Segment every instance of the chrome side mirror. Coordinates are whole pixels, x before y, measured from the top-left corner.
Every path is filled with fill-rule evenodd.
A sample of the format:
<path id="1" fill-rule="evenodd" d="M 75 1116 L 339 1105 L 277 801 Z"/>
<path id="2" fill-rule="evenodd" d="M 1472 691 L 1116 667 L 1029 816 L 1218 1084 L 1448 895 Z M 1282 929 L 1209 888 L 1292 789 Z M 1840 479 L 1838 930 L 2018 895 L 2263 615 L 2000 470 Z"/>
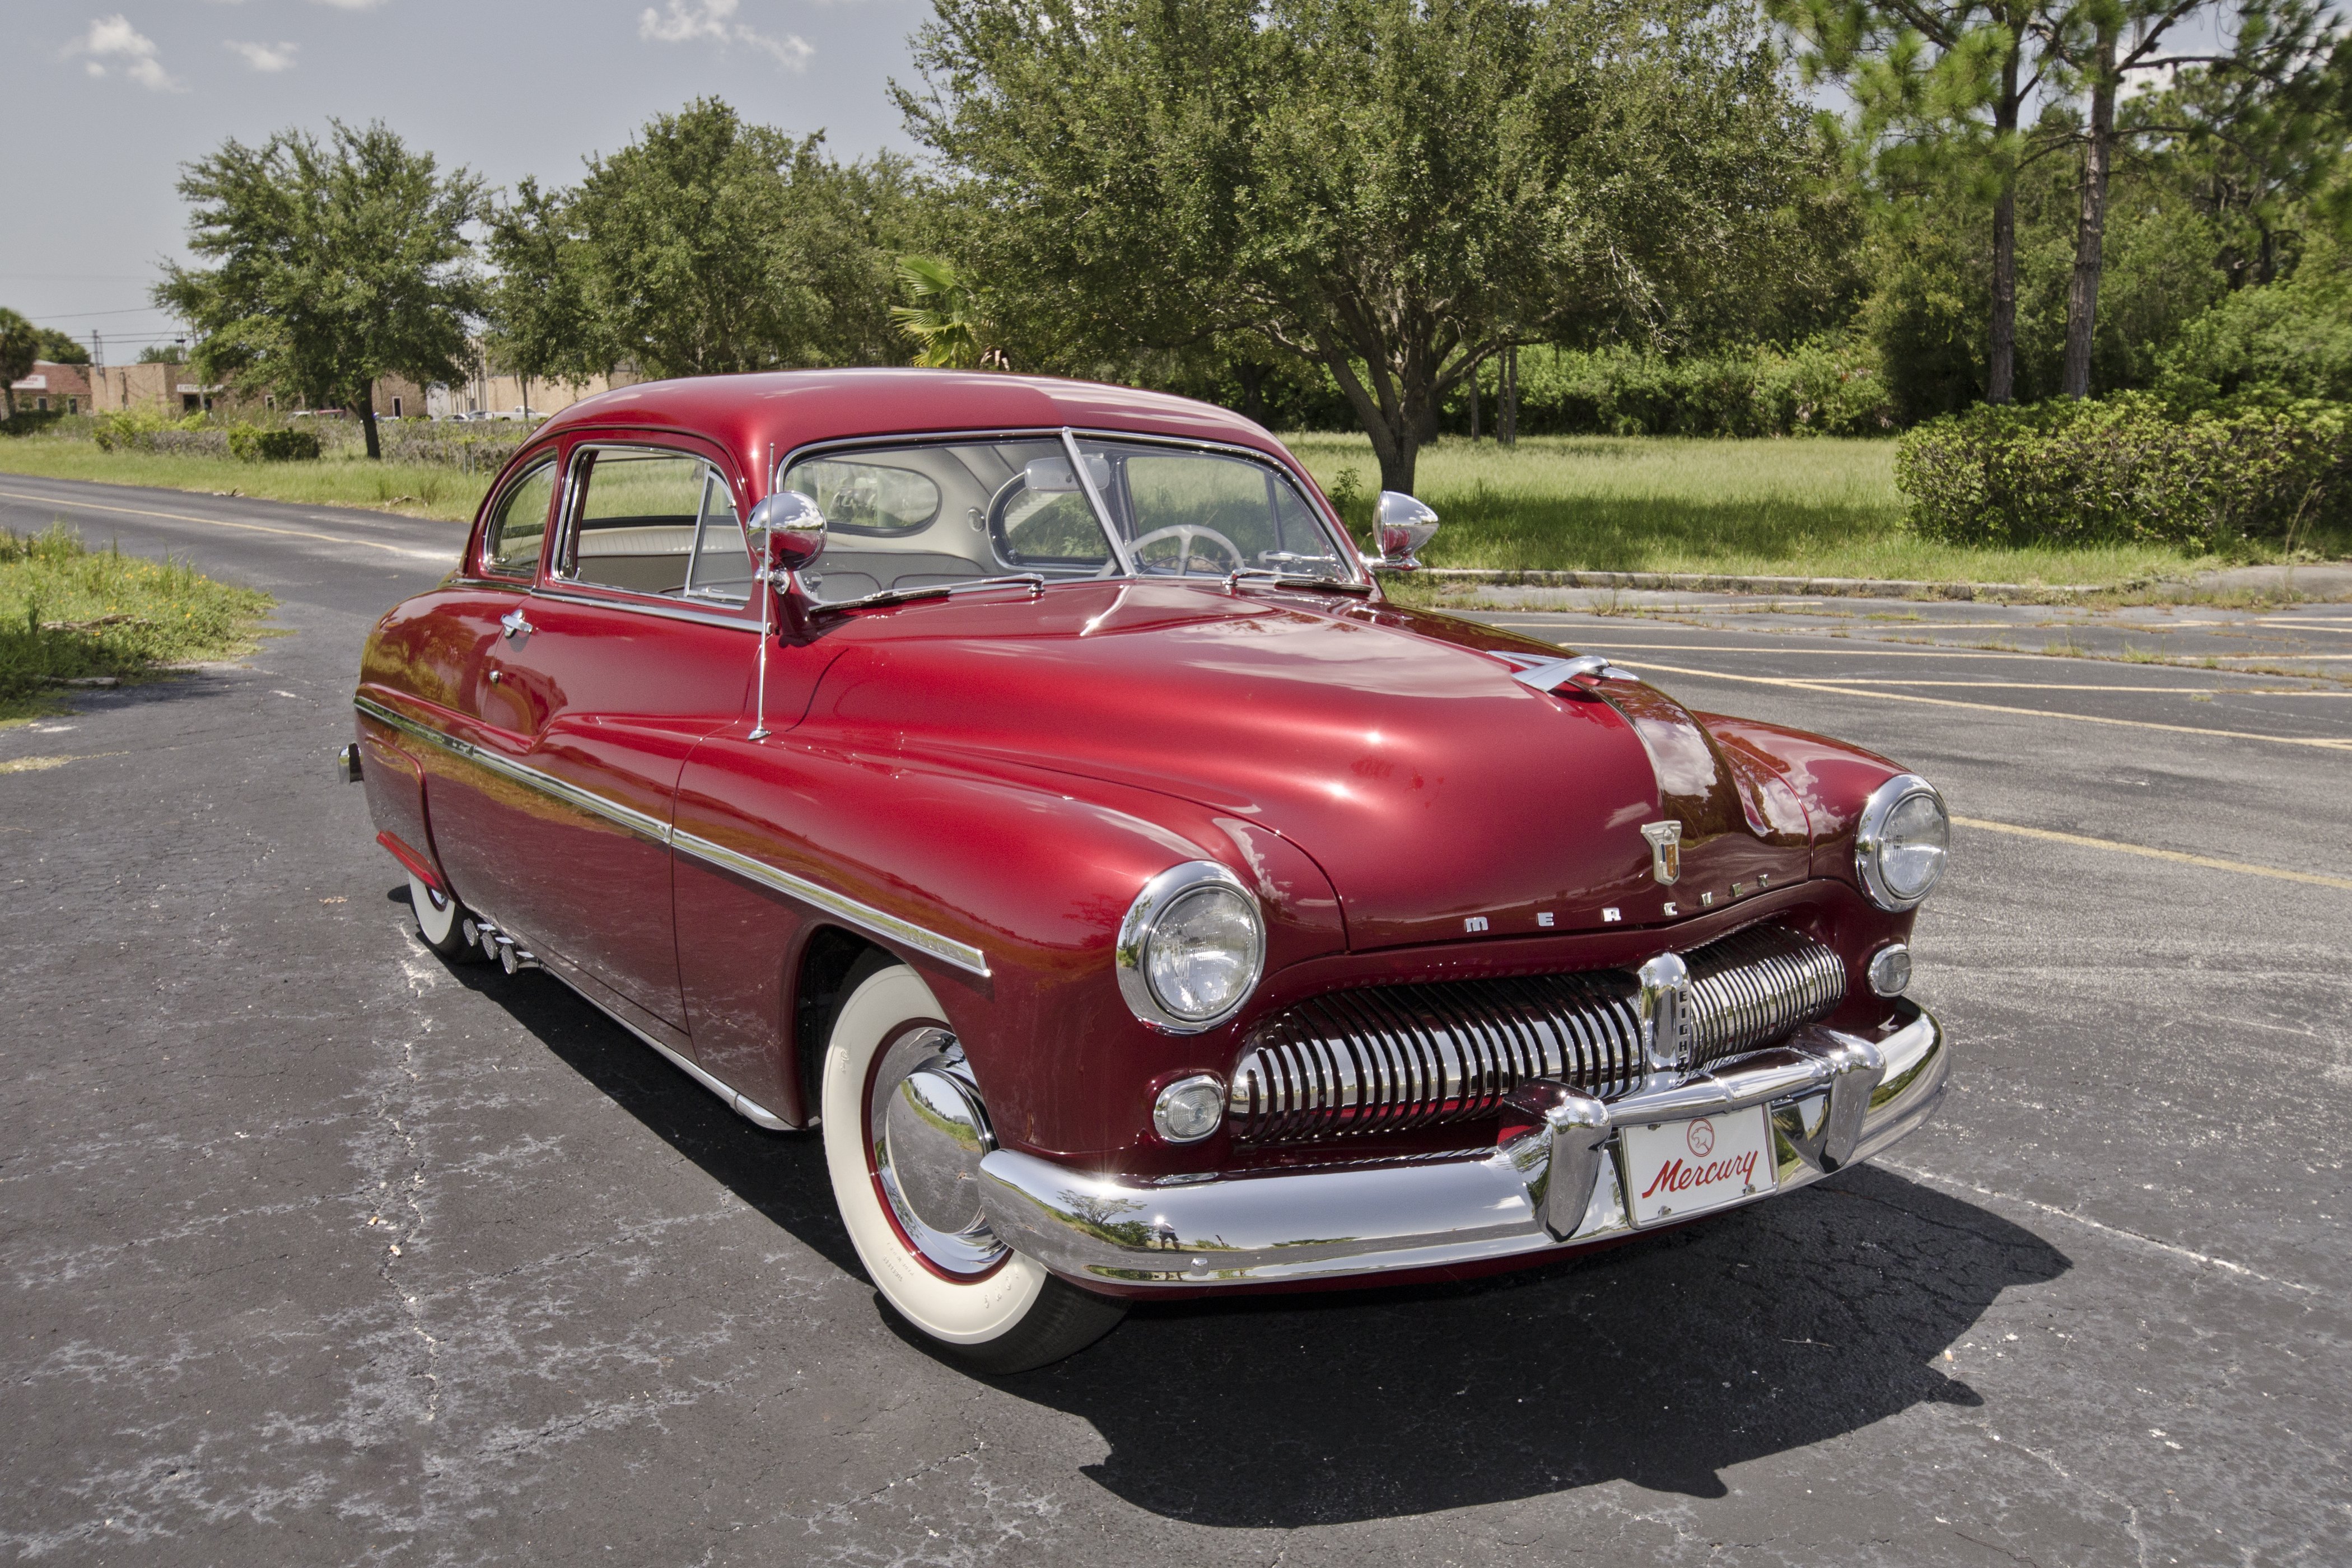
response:
<path id="1" fill-rule="evenodd" d="M 827 521 L 813 499 L 790 489 L 776 492 L 757 503 L 748 524 L 763 570 L 772 584 L 781 586 L 789 574 L 809 565 L 824 551 Z"/>
<path id="2" fill-rule="evenodd" d="M 1384 490 L 1379 494 L 1376 513 L 1376 535 L 1380 554 L 1366 563 L 1376 570 L 1408 572 L 1422 569 L 1416 553 L 1433 537 L 1439 525 L 1438 514 L 1411 494 Z"/>

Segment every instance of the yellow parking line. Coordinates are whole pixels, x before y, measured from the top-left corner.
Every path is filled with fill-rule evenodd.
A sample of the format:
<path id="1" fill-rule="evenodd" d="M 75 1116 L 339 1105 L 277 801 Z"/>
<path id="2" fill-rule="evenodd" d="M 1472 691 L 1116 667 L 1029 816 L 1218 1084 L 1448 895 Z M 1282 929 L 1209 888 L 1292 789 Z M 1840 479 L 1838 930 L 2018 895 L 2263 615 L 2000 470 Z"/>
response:
<path id="1" fill-rule="evenodd" d="M 361 538 L 146 509 L 118 506 L 0 489 L 0 498 L 30 501 L 68 510 L 121 514 L 194 522 L 217 527 L 370 547 L 414 558 L 454 562 L 454 553 L 423 550 Z"/>
<path id="2" fill-rule="evenodd" d="M 1712 644 L 1696 645 L 1643 643 L 1605 637 L 1576 643 L 1578 647 L 1591 647 L 1604 640 L 1612 649 L 1712 652 L 1767 655 L 1799 654 L 1841 657 L 2015 659 L 2041 660 L 2066 656 L 2027 650 L 1982 649 L 1958 645 L 1890 645 L 1883 641 L 1859 637 L 1843 647 L 1811 647 L 1786 640 L 1764 647 Z M 2263 660 L 2275 662 L 2352 661 L 2352 654 L 2265 653 L 2210 656 L 2222 662 Z M 2184 654 L 2149 660 L 2151 668 L 2197 668 L 2179 661 L 2208 657 Z M 1557 624 L 1495 622 L 1490 624 L 1504 629 L 1562 630 Z M 2076 657 L 2103 661 L 2122 662 L 2116 655 L 2101 655 L 2086 650 Z M 1729 628 L 1734 634 L 1759 637 L 1779 635 Z"/>
<path id="3" fill-rule="evenodd" d="M 2022 826 L 1956 816 L 1950 819 L 1957 826 L 2019 837 L 2114 851 L 2203 868 L 2348 890 L 2352 890 L 2352 879 L 2296 871 Z"/>
<path id="4" fill-rule="evenodd" d="M 2216 738 L 2244 739 L 2337 751 L 2352 750 L 2352 739 L 2294 737 L 1990 704 L 1871 689 L 1830 681 L 1733 675 L 1717 671 L 1658 665 L 1646 660 L 1619 659 L 1621 663 L 1636 669 L 1645 668 L 1705 679 L 1981 711 Z"/>

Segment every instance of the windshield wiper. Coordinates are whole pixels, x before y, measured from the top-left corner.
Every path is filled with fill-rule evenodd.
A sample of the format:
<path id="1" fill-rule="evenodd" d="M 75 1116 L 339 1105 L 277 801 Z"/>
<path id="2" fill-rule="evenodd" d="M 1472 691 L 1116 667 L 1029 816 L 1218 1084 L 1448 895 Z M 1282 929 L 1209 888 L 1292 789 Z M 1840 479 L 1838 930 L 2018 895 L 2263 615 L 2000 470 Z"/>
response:
<path id="1" fill-rule="evenodd" d="M 1048 580 L 1040 574 L 1028 573 L 972 579 L 914 587 L 887 589 L 850 600 L 812 603 L 808 607 L 811 614 L 825 614 L 899 604 L 929 598 L 948 596 L 962 592 L 1019 584 L 1030 586 L 1033 598 L 1040 594 Z"/>
<path id="2" fill-rule="evenodd" d="M 1237 593 L 1243 581 L 1260 582 L 1277 587 L 1302 588 L 1356 595 L 1370 595 L 1372 590 L 1372 584 L 1312 575 L 1286 574 L 1264 567 L 1239 567 L 1227 574 L 1223 582 L 1228 594 Z"/>

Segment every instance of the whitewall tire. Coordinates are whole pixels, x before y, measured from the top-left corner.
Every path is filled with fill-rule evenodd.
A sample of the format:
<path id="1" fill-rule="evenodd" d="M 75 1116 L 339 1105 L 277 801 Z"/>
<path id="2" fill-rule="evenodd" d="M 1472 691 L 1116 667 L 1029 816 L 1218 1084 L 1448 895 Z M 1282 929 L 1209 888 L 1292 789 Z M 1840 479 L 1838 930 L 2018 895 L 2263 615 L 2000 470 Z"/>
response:
<path id="1" fill-rule="evenodd" d="M 1025 1256 L 1003 1247 L 983 1226 L 950 1235 L 929 1229 L 898 1193 L 883 1118 L 876 1111 L 908 1076 L 909 1063 L 961 1060 L 937 1001 L 915 970 L 896 963 L 871 971 L 840 1003 L 827 1042 L 821 1081 L 821 1121 L 829 1177 L 841 1215 L 862 1264 L 889 1307 L 953 1358 L 982 1371 L 1010 1373 L 1059 1360 L 1108 1332 L 1125 1313 L 1122 1303 L 1070 1287 Z"/>
<path id="2" fill-rule="evenodd" d="M 431 889 L 422 879 L 411 873 L 409 879 L 410 898 L 419 940 L 438 955 L 448 960 L 460 962 L 479 956 L 464 931 L 465 909 L 456 899 Z"/>

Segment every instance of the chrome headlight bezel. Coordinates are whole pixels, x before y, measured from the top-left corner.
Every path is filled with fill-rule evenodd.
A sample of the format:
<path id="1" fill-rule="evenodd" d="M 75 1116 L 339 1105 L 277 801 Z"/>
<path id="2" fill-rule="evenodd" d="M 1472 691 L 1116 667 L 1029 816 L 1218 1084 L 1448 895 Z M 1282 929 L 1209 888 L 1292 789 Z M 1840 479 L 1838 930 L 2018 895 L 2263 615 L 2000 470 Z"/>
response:
<path id="1" fill-rule="evenodd" d="M 1935 890 L 1948 862 L 1949 812 L 1936 787 L 1916 774 L 1902 773 L 1885 781 L 1868 797 L 1858 822 L 1853 850 L 1858 879 L 1872 902 L 1890 913 L 1915 910 Z M 1897 809 L 1908 801 L 1923 796 L 1931 801 L 1947 826 L 1947 856 L 1926 887 L 1911 897 L 1901 897 L 1886 881 L 1882 864 L 1887 825 Z"/>
<path id="2" fill-rule="evenodd" d="M 1265 955 L 1265 931 L 1263 913 L 1255 895 L 1229 867 L 1201 859 L 1174 866 L 1149 879 L 1123 918 L 1115 950 L 1115 971 L 1120 992 L 1133 1014 L 1147 1026 L 1171 1035 L 1196 1035 L 1221 1026 L 1242 1009 L 1263 975 Z M 1253 935 L 1244 982 L 1228 1005 L 1210 1016 L 1192 1017 L 1173 1010 L 1159 996 L 1150 979 L 1150 950 L 1152 940 L 1170 915 L 1188 900 L 1219 889 L 1237 896 L 1248 914 Z"/>

